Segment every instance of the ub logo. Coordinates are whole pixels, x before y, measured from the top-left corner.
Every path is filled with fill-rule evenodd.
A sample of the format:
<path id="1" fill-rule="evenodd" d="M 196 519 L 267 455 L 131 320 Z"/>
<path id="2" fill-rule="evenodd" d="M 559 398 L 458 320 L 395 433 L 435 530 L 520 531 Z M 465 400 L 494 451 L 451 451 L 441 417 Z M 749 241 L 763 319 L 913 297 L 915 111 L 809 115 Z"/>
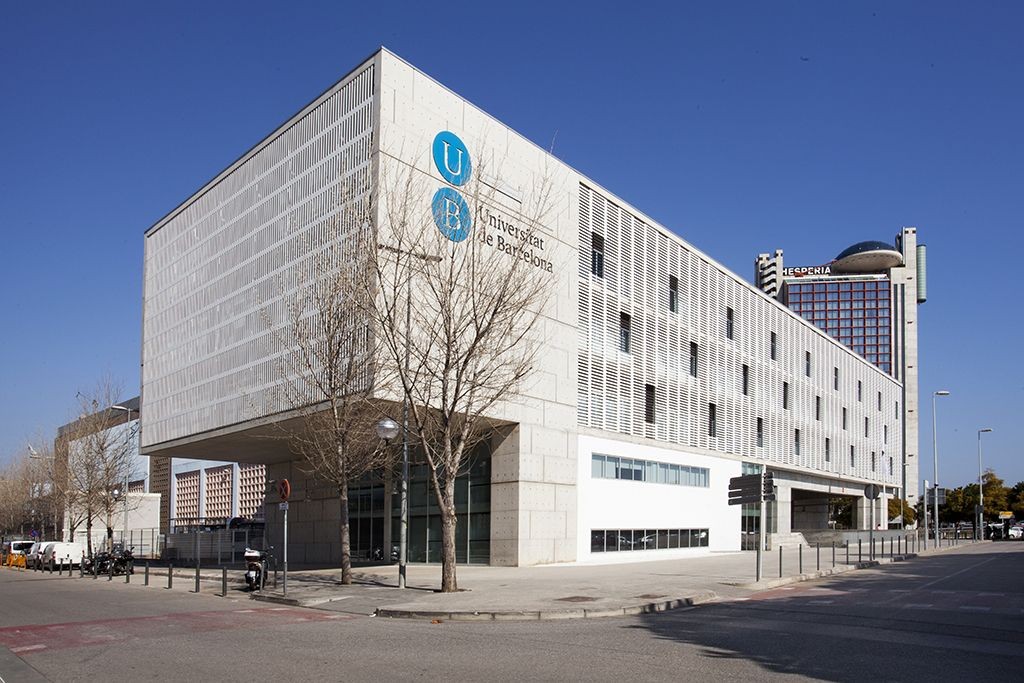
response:
<path id="1" fill-rule="evenodd" d="M 453 187 L 442 187 L 435 192 L 431 205 L 434 221 L 441 233 L 454 242 L 461 242 L 467 238 L 472 228 L 472 215 L 468 205 L 460 192 Z M 432 156 L 436 167 L 442 178 L 456 187 L 464 186 L 469 180 L 472 170 L 472 162 L 467 148 L 460 138 L 450 131 L 442 131 L 435 136 L 432 147 Z"/>

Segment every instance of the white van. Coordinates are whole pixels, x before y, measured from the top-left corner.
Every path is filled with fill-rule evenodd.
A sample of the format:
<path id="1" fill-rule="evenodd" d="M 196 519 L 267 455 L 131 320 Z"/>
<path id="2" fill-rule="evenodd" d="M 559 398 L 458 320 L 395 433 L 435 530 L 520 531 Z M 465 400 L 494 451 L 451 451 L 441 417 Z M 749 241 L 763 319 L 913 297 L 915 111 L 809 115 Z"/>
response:
<path id="1" fill-rule="evenodd" d="M 31 569 L 42 568 L 42 555 L 48 546 L 52 545 L 56 542 L 50 541 L 39 541 L 34 543 L 30 549 L 26 554 L 26 566 Z"/>
<path id="2" fill-rule="evenodd" d="M 42 555 L 42 564 L 44 568 L 63 566 L 70 567 L 79 565 L 85 551 L 82 543 L 72 542 L 55 542 L 44 549 Z"/>

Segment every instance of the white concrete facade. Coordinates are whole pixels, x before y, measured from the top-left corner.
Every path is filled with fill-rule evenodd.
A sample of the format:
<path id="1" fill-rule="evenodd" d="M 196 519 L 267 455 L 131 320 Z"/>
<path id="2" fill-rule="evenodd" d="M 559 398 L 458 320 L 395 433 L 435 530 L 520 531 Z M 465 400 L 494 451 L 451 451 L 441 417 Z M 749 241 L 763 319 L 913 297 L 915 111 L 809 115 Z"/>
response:
<path id="1" fill-rule="evenodd" d="M 500 250 L 501 226 L 529 203 L 541 177 L 549 184 L 555 202 L 535 232 L 544 242 L 535 248 L 538 278 L 550 271 L 556 293 L 543 310 L 539 334 L 544 346 L 535 371 L 519 395 L 488 415 L 513 426 L 494 439 L 491 469 L 490 563 L 520 565 L 575 561 L 618 561 L 740 549 L 740 510 L 726 505 L 728 481 L 749 461 L 779 472 L 780 500 L 790 500 L 790 488 L 855 496 L 868 481 L 898 487 L 901 477 L 882 458 L 884 424 L 890 441 L 902 439 L 899 425 L 877 411 L 871 397 L 883 393 L 886 407 L 902 399 L 903 386 L 660 225 L 388 51 L 382 49 L 147 232 L 143 351 L 144 453 L 162 455 L 275 419 L 272 366 L 265 327 L 281 314 L 274 278 L 312 256 L 300 246 L 322 221 L 339 154 L 354 155 L 344 168 L 368 175 L 368 187 L 382 175 L 410 171 L 425 188 L 423 207 L 430 207 L 430 192 L 446 184 L 431 160 L 431 143 L 442 130 L 461 138 L 492 195 L 475 212 L 474 240 L 492 238 L 495 259 L 510 258 Z M 336 506 L 316 494 L 314 483 L 294 482 L 290 533 L 305 561 L 333 561 Z M 708 546 L 594 555 L 589 538 L 596 529 L 709 529 Z M 699 487 L 591 477 L 593 453 L 707 469 L 708 485 Z M 293 462 L 269 462 L 271 477 L 298 472 Z M 592 252 L 602 241 L 603 273 L 592 272 Z M 623 315 L 629 318 L 630 349 L 620 346 Z M 781 532 L 790 519 L 789 509 L 777 513 Z M 268 506 L 268 530 L 278 521 L 275 506 Z M 691 344 L 696 344 L 695 372 L 691 373 Z"/>

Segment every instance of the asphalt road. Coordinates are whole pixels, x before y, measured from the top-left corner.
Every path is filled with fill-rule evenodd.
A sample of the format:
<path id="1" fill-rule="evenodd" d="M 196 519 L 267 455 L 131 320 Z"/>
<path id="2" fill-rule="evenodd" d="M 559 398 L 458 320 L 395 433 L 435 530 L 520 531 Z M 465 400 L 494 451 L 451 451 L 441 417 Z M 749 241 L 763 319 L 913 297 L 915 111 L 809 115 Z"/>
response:
<path id="1" fill-rule="evenodd" d="M 333 611 L 287 608 L 252 601 L 236 591 L 229 598 L 189 594 L 181 582 L 173 589 L 0 571 L 0 676 L 4 681 L 75 680 L 98 677 L 137 680 L 250 681 L 254 679 L 331 681 L 376 679 L 533 680 L 761 680 L 786 677 L 831 680 L 986 680 L 1013 680 L 1024 663 L 1024 543 L 987 543 L 877 569 L 750 595 L 745 599 L 644 617 L 555 622 L 449 623 L 377 619 L 335 603 Z"/>

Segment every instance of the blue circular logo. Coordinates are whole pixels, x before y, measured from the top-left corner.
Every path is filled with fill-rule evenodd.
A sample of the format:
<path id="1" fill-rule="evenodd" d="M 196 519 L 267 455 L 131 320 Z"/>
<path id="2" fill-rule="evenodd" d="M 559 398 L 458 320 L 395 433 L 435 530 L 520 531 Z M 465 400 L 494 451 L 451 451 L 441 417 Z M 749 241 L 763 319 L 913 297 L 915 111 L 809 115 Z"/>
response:
<path id="1" fill-rule="evenodd" d="M 461 194 L 452 188 L 442 187 L 435 192 L 432 201 L 432 210 L 434 221 L 441 233 L 454 242 L 460 242 L 466 239 L 472 227 L 472 217 L 469 207 Z"/>
<path id="2" fill-rule="evenodd" d="M 455 186 L 461 186 L 469 181 L 471 173 L 471 163 L 468 149 L 459 137 L 450 131 L 441 131 L 435 136 L 432 147 L 432 154 L 435 165 L 443 179 Z"/>

